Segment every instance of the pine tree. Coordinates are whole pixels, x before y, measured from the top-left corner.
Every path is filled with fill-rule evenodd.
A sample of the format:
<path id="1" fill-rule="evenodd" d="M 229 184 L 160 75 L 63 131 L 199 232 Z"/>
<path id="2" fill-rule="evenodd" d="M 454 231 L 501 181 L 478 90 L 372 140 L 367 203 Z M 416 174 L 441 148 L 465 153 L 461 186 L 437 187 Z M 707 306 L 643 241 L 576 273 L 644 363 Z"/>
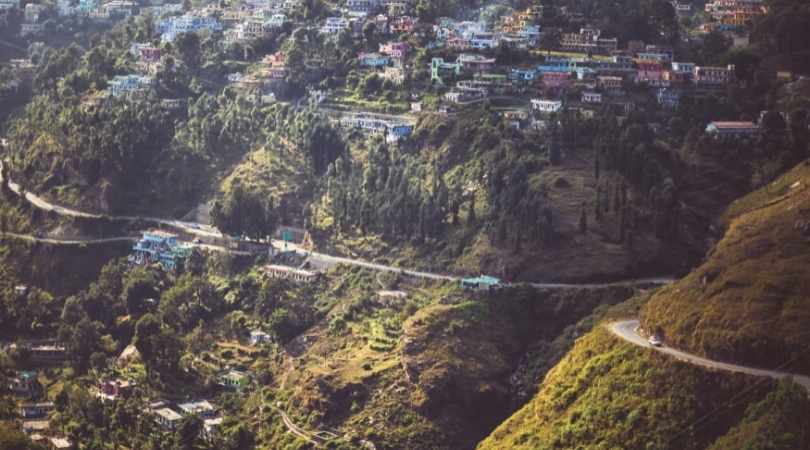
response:
<path id="1" fill-rule="evenodd" d="M 583 204 L 579 220 L 579 230 L 581 234 L 587 234 L 588 225 L 587 222 L 587 214 L 586 212 L 584 202 Z"/>
<path id="2" fill-rule="evenodd" d="M 602 218 L 601 194 L 601 187 L 597 187 L 596 191 L 595 210 L 595 218 L 597 222 L 600 222 Z"/>

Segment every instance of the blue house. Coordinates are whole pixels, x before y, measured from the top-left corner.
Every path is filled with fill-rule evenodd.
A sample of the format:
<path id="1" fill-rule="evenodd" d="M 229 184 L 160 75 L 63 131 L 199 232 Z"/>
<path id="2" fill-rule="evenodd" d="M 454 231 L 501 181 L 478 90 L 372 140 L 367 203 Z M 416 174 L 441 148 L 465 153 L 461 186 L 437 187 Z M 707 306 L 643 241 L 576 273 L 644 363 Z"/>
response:
<path id="1" fill-rule="evenodd" d="M 537 69 L 532 69 L 512 68 L 509 75 L 509 79 L 515 81 L 522 81 L 529 82 L 535 80 L 537 77 Z"/>
<path id="2" fill-rule="evenodd" d="M 142 238 L 137 242 L 133 248 L 133 255 L 130 255 L 129 261 L 135 264 L 142 265 L 156 263 L 160 263 L 166 270 L 175 270 L 179 264 L 189 256 L 191 251 L 190 247 L 179 244 L 176 235 L 158 230 L 154 230 L 144 232 Z"/>
<path id="3" fill-rule="evenodd" d="M 390 125 L 388 127 L 386 139 L 389 142 L 396 142 L 402 139 L 405 139 L 411 135 L 413 131 L 413 125 L 409 124 L 396 124 Z"/>
<path id="4" fill-rule="evenodd" d="M 367 67 L 379 68 L 386 66 L 390 63 L 390 57 L 386 56 L 379 53 L 361 53 L 358 58 L 360 65 Z"/>

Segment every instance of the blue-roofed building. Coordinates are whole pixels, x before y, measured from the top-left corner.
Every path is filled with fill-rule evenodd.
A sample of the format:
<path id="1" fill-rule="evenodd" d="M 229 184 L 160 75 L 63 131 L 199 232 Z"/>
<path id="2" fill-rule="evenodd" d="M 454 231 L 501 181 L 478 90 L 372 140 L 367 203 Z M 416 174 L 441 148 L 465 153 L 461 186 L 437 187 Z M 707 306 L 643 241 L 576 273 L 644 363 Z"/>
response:
<path id="1" fill-rule="evenodd" d="M 363 66 L 368 67 L 378 68 L 386 66 L 390 63 L 390 57 L 379 53 L 361 53 L 358 58 L 359 63 Z"/>
<path id="2" fill-rule="evenodd" d="M 465 289 L 490 292 L 504 286 L 501 280 L 492 276 L 480 275 L 479 277 L 471 278 L 465 278 L 461 280 L 461 287 Z"/>
<path id="3" fill-rule="evenodd" d="M 133 248 L 133 253 L 129 258 L 130 262 L 140 265 L 158 263 L 168 270 L 175 270 L 181 262 L 185 260 L 191 253 L 191 248 L 182 244 L 178 243 L 176 235 L 158 230 L 153 230 L 144 232 L 142 238 L 137 242 Z"/>

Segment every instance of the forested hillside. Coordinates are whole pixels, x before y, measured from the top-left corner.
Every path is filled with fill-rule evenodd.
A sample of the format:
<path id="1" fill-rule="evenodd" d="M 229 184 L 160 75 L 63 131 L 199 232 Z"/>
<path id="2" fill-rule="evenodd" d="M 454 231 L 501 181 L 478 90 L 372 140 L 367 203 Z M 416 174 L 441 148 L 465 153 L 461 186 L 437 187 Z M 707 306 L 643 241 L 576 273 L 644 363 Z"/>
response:
<path id="1" fill-rule="evenodd" d="M 752 365 L 810 374 L 810 363 L 806 357 L 808 332 L 806 325 L 809 320 L 807 302 L 809 286 L 805 272 L 808 240 L 810 165 L 805 161 L 769 185 L 733 203 L 724 217 L 728 228 L 722 240 L 710 251 L 705 262 L 680 281 L 661 290 L 644 309 L 642 314 L 644 325 L 652 330 L 661 329 L 671 345 L 723 360 L 747 362 Z"/>

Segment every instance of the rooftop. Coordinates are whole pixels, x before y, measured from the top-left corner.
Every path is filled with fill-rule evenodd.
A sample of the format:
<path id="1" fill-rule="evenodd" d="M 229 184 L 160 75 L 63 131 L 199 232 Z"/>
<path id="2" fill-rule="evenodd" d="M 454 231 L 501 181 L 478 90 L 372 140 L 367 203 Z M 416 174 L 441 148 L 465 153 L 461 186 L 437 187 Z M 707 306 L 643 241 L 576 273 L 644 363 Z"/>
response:
<path id="1" fill-rule="evenodd" d="M 182 416 L 178 413 L 171 409 L 167 408 L 162 408 L 155 411 L 155 414 L 169 421 L 174 421 L 181 420 Z"/>
<path id="2" fill-rule="evenodd" d="M 757 126 L 754 122 L 748 121 L 716 121 L 709 124 L 719 129 L 734 129 L 753 128 L 757 128 Z"/>

